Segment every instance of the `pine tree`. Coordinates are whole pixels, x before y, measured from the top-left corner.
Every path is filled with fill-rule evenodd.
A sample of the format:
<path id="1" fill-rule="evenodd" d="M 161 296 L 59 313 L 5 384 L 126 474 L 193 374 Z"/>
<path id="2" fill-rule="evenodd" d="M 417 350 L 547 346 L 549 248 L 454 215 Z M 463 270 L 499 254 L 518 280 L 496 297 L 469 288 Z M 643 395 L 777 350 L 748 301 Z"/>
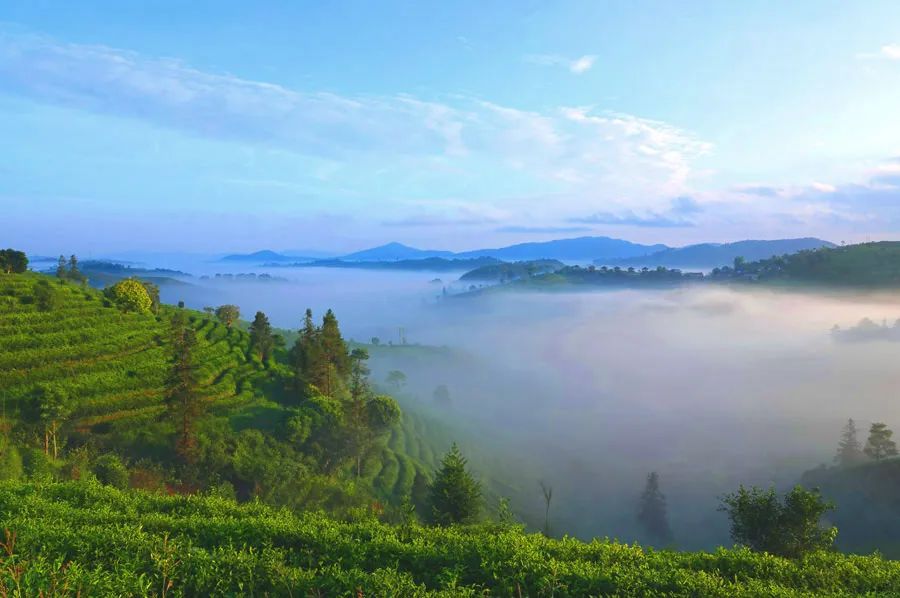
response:
<path id="1" fill-rule="evenodd" d="M 258 311 L 255 316 L 254 320 L 249 327 L 250 341 L 251 347 L 259 356 L 263 362 L 267 361 L 271 354 L 274 347 L 274 340 L 270 323 L 267 317 L 262 311 Z"/>
<path id="2" fill-rule="evenodd" d="M 430 499 L 433 522 L 443 525 L 459 523 L 471 523 L 477 520 L 480 514 L 482 497 L 480 485 L 467 470 L 467 462 L 454 442 L 449 452 L 443 457 L 440 468 L 436 473 L 430 488 Z"/>
<path id="3" fill-rule="evenodd" d="M 78 267 L 78 260 L 76 255 L 72 254 L 69 259 L 68 278 L 73 280 L 78 281 L 82 280 L 82 275 Z"/>
<path id="4" fill-rule="evenodd" d="M 305 312 L 304 322 L 297 339 L 291 351 L 291 360 L 294 370 L 294 386 L 301 396 L 304 396 L 309 385 L 317 385 L 317 380 L 314 379 L 314 371 L 316 364 L 320 361 L 319 338 L 319 329 L 314 325 L 312 310 L 307 308 Z"/>
<path id="5" fill-rule="evenodd" d="M 67 268 L 67 263 L 66 259 L 64 255 L 60 255 L 58 260 L 58 264 L 56 272 L 56 276 L 61 279 L 67 278 L 68 271 Z"/>
<path id="6" fill-rule="evenodd" d="M 656 541 L 665 544 L 672 542 L 672 533 L 668 522 L 666 500 L 659 487 L 659 475 L 655 472 L 651 472 L 647 477 L 645 488 L 641 496 L 637 519 L 647 534 Z"/>
<path id="7" fill-rule="evenodd" d="M 842 467 L 852 466 L 861 463 L 865 457 L 860 443 L 857 436 L 857 430 L 854 420 L 851 418 L 844 427 L 838 449 L 834 459 L 837 464 Z"/>
<path id="8" fill-rule="evenodd" d="M 337 376 L 341 379 L 346 379 L 350 372 L 350 359 L 346 344 L 342 337 L 339 327 L 337 319 L 330 308 L 323 318 L 320 336 L 322 350 L 325 360 L 333 366 Z"/>
<path id="9" fill-rule="evenodd" d="M 170 371 L 166 381 L 165 403 L 168 415 L 177 427 L 176 452 L 186 465 L 193 465 L 196 457 L 196 439 L 195 428 L 196 420 L 203 414 L 203 400 L 197 391 L 198 381 L 198 369 L 193 359 L 193 351 L 197 343 L 195 331 L 186 322 L 183 313 L 179 313 L 172 319 L 172 338 L 173 356 Z"/>
<path id="10" fill-rule="evenodd" d="M 895 442 L 891 440 L 893 433 L 884 423 L 877 422 L 872 424 L 864 453 L 876 461 L 880 461 L 888 457 L 898 456 L 898 451 Z"/>

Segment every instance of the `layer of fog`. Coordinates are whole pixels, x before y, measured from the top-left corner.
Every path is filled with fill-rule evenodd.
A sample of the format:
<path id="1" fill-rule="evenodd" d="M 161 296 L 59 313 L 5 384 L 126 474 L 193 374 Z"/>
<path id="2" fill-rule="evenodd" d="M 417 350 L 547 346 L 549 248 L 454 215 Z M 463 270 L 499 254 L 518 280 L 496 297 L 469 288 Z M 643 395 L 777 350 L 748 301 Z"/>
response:
<path id="1" fill-rule="evenodd" d="M 552 520 L 555 533 L 644 539 L 635 523 L 636 501 L 648 471 L 658 471 L 669 500 L 671 521 L 679 546 L 690 548 L 728 543 L 726 520 L 716 509 L 718 497 L 742 484 L 790 486 L 805 470 L 830 461 L 844 421 L 853 416 L 863 429 L 873 420 L 900 425 L 900 405 L 893 396 L 900 380 L 895 344 L 879 342 L 838 343 L 831 331 L 834 324 L 849 328 L 865 317 L 893 322 L 900 314 L 900 298 L 831 296 L 703 286 L 680 290 L 537 294 L 495 293 L 473 298 L 440 300 L 442 284 L 459 274 L 312 269 L 277 269 L 289 282 L 214 282 L 162 289 L 166 301 L 184 300 L 192 307 L 236 302 L 247 317 L 260 308 L 279 326 L 296 328 L 307 305 L 319 314 L 332 306 L 348 338 L 399 342 L 400 327 L 410 342 L 453 347 L 454 351 L 426 357 L 407 351 L 379 350 L 372 364 L 376 381 L 396 367 L 409 377 L 406 402 L 422 402 L 422 409 L 458 428 L 466 450 L 475 453 L 491 450 L 491 459 L 474 453 L 472 464 L 502 483 L 517 510 L 533 525 L 540 525 L 542 508 L 538 479 L 555 486 Z M 447 384 L 454 402 L 448 410 L 435 409 L 430 395 L 437 384 Z"/>

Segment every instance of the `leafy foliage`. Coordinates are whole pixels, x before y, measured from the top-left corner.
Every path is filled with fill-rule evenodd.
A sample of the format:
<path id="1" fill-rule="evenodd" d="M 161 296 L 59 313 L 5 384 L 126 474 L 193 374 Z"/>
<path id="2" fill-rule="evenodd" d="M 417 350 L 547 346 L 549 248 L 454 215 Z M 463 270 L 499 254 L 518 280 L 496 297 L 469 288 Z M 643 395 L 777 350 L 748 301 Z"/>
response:
<path id="1" fill-rule="evenodd" d="M 120 281 L 107 289 L 106 294 L 115 304 L 125 311 L 132 311 L 138 313 L 145 314 L 150 313 L 153 306 L 153 301 L 144 284 L 137 279 L 129 278 Z"/>
<path id="2" fill-rule="evenodd" d="M 22 273 L 26 271 L 28 267 L 28 259 L 24 252 L 9 248 L 0 250 L 0 271 L 7 274 L 16 273 Z"/>
<path id="3" fill-rule="evenodd" d="M 833 527 L 825 528 L 820 527 L 820 520 L 824 514 L 833 509 L 833 505 L 823 500 L 818 491 L 809 491 L 798 485 L 785 495 L 783 502 L 778 499 L 774 489 L 764 490 L 754 487 L 748 489 L 741 486 L 738 491 L 723 498 L 721 510 L 725 511 L 731 521 L 731 535 L 735 541 L 757 551 L 788 557 L 798 557 L 811 551 L 828 549 L 832 545 L 837 534 L 837 529 Z"/>

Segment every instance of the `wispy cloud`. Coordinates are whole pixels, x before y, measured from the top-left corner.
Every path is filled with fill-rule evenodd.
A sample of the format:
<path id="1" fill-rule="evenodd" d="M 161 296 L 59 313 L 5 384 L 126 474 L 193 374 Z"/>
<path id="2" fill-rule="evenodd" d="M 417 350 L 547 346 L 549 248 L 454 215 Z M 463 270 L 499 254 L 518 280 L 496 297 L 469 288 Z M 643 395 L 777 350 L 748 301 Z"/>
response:
<path id="1" fill-rule="evenodd" d="M 884 45 L 876 52 L 863 52 L 857 54 L 857 58 L 863 60 L 883 60 L 900 61 L 900 43 L 890 43 Z"/>
<path id="2" fill-rule="evenodd" d="M 541 66 L 548 66 L 565 68 L 572 73 L 578 75 L 582 74 L 590 70 L 596 62 L 597 56 L 593 55 L 585 55 L 575 58 L 568 58 L 563 56 L 552 54 L 533 54 L 525 56 L 524 61 Z"/>
<path id="3" fill-rule="evenodd" d="M 625 210 L 617 212 L 607 211 L 599 211 L 586 216 L 568 218 L 570 222 L 600 225 L 631 226 L 637 227 L 662 228 L 692 227 L 696 225 L 690 216 L 703 212 L 703 208 L 694 200 L 689 197 L 680 197 L 673 200 L 670 207 L 664 211 L 647 211 L 639 213 L 633 210 Z"/>
<path id="4" fill-rule="evenodd" d="M 42 102 L 109 115 L 132 118 L 199 136 L 243 144 L 260 145 L 327 160 L 335 165 L 352 164 L 354 176 L 367 183 L 373 179 L 401 181 L 407 191 L 418 185 L 425 192 L 443 183 L 479 188 L 489 185 L 494 197 L 522 197 L 522 189 L 534 189 L 534 197 L 516 200 L 515 209 L 541 209 L 547 193 L 564 193 L 567 204 L 557 217 L 586 211 L 597 198 L 624 198 L 634 210 L 652 209 L 667 198 L 686 192 L 693 161 L 711 147 L 689 132 L 670 124 L 621 113 L 599 112 L 583 107 L 560 107 L 534 112 L 468 97 L 454 96 L 441 101 L 425 100 L 409 95 L 349 95 L 292 89 L 281 85 L 199 70 L 175 59 L 155 58 L 116 48 L 65 43 L 50 38 L 0 29 L 0 90 Z M 575 72 L 583 72 L 593 64 L 593 56 L 564 61 Z"/>
<path id="5" fill-rule="evenodd" d="M 584 226 L 526 226 L 510 225 L 496 228 L 494 232 L 505 233 L 543 234 L 567 233 L 586 232 L 592 230 L 590 227 Z"/>

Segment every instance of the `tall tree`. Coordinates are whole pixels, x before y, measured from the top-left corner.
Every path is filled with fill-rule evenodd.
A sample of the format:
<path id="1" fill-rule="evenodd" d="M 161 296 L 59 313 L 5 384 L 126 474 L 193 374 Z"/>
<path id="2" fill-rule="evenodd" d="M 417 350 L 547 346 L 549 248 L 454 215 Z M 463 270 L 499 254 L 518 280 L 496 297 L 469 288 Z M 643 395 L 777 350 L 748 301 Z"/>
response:
<path id="1" fill-rule="evenodd" d="M 319 330 L 315 325 L 311 309 L 307 308 L 304 317 L 304 321 L 294 345 L 290 352 L 290 356 L 294 371 L 294 385 L 297 391 L 303 396 L 307 391 L 308 386 L 316 384 L 313 373 L 316 364 L 321 360 L 319 346 Z"/>
<path id="2" fill-rule="evenodd" d="M 657 472 L 651 472 L 647 477 L 645 487 L 640 499 L 637 519 L 646 533 L 656 541 L 666 544 L 672 542 L 672 533 L 668 521 L 666 499 L 659 486 L 659 477 Z"/>
<path id="3" fill-rule="evenodd" d="M 364 348 L 356 348 L 351 351 L 350 356 L 350 385 L 351 397 L 355 400 L 365 396 L 369 392 L 368 383 L 368 377 L 370 370 L 367 364 L 369 357 L 368 351 Z"/>
<path id="4" fill-rule="evenodd" d="M 323 318 L 320 335 L 321 345 L 324 357 L 334 368 L 337 374 L 341 379 L 345 379 L 350 373 L 350 359 L 346 344 L 341 334 L 336 316 L 330 308 Z"/>
<path id="5" fill-rule="evenodd" d="M 56 276 L 61 279 L 67 278 L 68 272 L 67 267 L 67 263 L 66 259 L 64 255 L 60 255 L 58 261 L 58 265 L 56 271 Z"/>
<path id="6" fill-rule="evenodd" d="M 440 468 L 436 472 L 430 488 L 430 499 L 433 522 L 443 525 L 459 523 L 474 523 L 480 515 L 482 498 L 480 483 L 476 481 L 467 469 L 467 461 L 463 456 L 454 442 L 449 452 L 443 457 Z"/>
<path id="7" fill-rule="evenodd" d="M 77 282 L 81 282 L 85 281 L 85 277 L 80 271 L 78 265 L 78 260 L 77 255 L 73 254 L 69 257 L 67 277 L 72 280 Z"/>
<path id="8" fill-rule="evenodd" d="M 898 452 L 896 444 L 891 438 L 894 433 L 883 423 L 875 422 L 871 426 L 864 453 L 876 461 L 880 461 L 886 458 L 897 456 Z"/>
<path id="9" fill-rule="evenodd" d="M 50 454 L 51 446 L 54 459 L 58 457 L 58 439 L 60 431 L 71 412 L 71 401 L 68 392 L 57 384 L 41 384 L 38 388 L 36 399 L 37 403 L 37 414 L 43 430 L 43 446 L 45 454 Z"/>
<path id="10" fill-rule="evenodd" d="M 539 484 L 545 504 L 545 519 L 543 532 L 545 536 L 549 537 L 551 533 L 550 515 L 550 511 L 553 495 L 553 487 L 547 484 L 543 481 L 540 481 Z"/>
<path id="11" fill-rule="evenodd" d="M 168 415 L 176 427 L 176 452 L 185 464 L 189 466 L 193 465 L 196 457 L 196 435 L 195 430 L 196 420 L 202 415 L 204 406 L 202 397 L 198 394 L 198 369 L 192 357 L 197 341 L 194 329 L 188 325 L 183 313 L 179 312 L 172 320 L 171 339 L 173 352 L 170 370 L 166 382 L 165 402 Z"/>
<path id="12" fill-rule="evenodd" d="M 267 317 L 262 311 L 258 311 L 254 319 L 249 328 L 250 340 L 251 347 L 257 354 L 263 362 L 268 360 L 274 348 L 274 340 L 270 323 Z"/>
<path id="13" fill-rule="evenodd" d="M 844 467 L 852 466 L 863 462 L 865 459 L 861 444 L 858 439 L 857 430 L 854 420 L 851 418 L 844 427 L 834 460 L 839 466 Z"/>

